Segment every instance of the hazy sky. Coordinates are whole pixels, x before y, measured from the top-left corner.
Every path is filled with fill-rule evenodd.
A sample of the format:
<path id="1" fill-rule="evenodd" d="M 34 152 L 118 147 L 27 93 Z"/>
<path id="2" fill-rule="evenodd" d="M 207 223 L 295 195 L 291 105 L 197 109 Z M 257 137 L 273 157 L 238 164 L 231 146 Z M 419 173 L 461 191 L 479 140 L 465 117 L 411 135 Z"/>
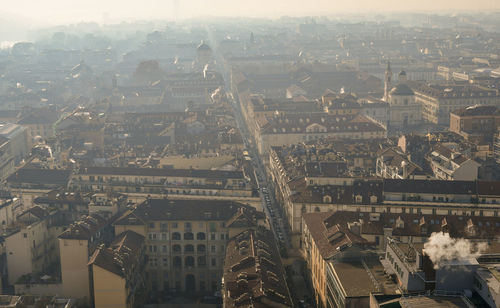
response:
<path id="1" fill-rule="evenodd" d="M 277 17 L 283 15 L 324 15 L 340 13 L 359 12 L 423 10 L 452 11 L 487 9 L 500 9 L 500 0 L 355 0 L 177 0 L 180 5 L 180 17 L 183 18 L 204 15 Z M 173 18 L 173 0 L 42 0 L 0 0 L 0 12 L 6 13 L 44 23 L 57 24 L 85 21 L 110 22 L 129 19 Z"/>

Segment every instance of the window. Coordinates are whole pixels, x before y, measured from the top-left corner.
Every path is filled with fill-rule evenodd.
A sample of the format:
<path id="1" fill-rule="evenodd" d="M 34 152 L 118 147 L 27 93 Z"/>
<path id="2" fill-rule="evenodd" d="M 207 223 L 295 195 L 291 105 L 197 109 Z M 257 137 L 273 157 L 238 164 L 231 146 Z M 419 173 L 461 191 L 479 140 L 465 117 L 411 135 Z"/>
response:
<path id="1" fill-rule="evenodd" d="M 197 240 L 205 240 L 206 237 L 204 232 L 198 232 L 196 238 L 197 236 Z"/>
<path id="2" fill-rule="evenodd" d="M 163 253 L 167 253 L 167 246 L 165 245 L 162 246 L 162 251 Z"/>
<path id="3" fill-rule="evenodd" d="M 211 233 L 211 240 L 216 240 L 216 236 L 215 233 Z"/>
<path id="4" fill-rule="evenodd" d="M 211 258 L 211 266 L 216 266 L 216 258 Z"/>
<path id="5" fill-rule="evenodd" d="M 189 222 L 185 222 L 184 227 L 185 225 L 185 229 L 191 229 L 191 223 Z"/>
<path id="6" fill-rule="evenodd" d="M 181 236 L 180 233 L 176 232 L 175 231 L 172 235 L 172 240 L 181 240 Z"/>
<path id="7" fill-rule="evenodd" d="M 212 245 L 211 248 L 211 252 L 214 253 L 216 252 L 216 246 Z"/>
<path id="8" fill-rule="evenodd" d="M 206 246 L 203 244 L 198 244 L 197 247 L 197 251 L 200 252 L 205 252 L 206 250 Z"/>
<path id="9" fill-rule="evenodd" d="M 190 256 L 189 256 L 185 258 L 185 267 L 194 267 L 194 262 L 195 264 L 194 257 Z"/>
<path id="10" fill-rule="evenodd" d="M 162 235 L 162 238 L 163 242 L 165 240 L 167 240 L 167 234 L 166 233 L 162 233 L 161 237 Z"/>
<path id="11" fill-rule="evenodd" d="M 168 267 L 168 263 L 167 260 L 168 262 L 167 258 L 164 258 L 162 259 L 163 261 L 162 265 L 163 263 L 163 267 Z"/>
<path id="12" fill-rule="evenodd" d="M 173 267 L 176 268 L 181 268 L 182 266 L 182 261 L 181 257 L 177 256 L 175 258 L 174 256 L 173 263 Z"/>
<path id="13" fill-rule="evenodd" d="M 185 233 L 184 234 L 184 240 L 193 240 L 194 238 L 194 234 L 191 232 L 187 232 Z"/>
<path id="14" fill-rule="evenodd" d="M 154 253 L 158 252 L 157 251 L 157 246 L 155 245 L 150 245 L 149 248 L 149 252 Z"/>
<path id="15" fill-rule="evenodd" d="M 199 267 L 205 267 L 206 265 L 206 257 L 204 256 L 199 256 L 197 259 L 198 268 Z"/>
<path id="16" fill-rule="evenodd" d="M 189 244 L 185 246 L 184 251 L 186 253 L 190 253 L 194 252 L 194 246 L 190 244 Z"/>
<path id="17" fill-rule="evenodd" d="M 181 246 L 177 244 L 175 246 L 174 244 L 172 248 L 174 253 L 178 253 L 181 252 Z"/>
<path id="18" fill-rule="evenodd" d="M 153 228 L 154 230 L 155 226 L 155 224 L 156 223 L 153 222 L 149 223 L 149 228 Z"/>
<path id="19" fill-rule="evenodd" d="M 155 233 L 149 233 L 148 236 L 149 240 L 156 240 L 157 238 L 157 234 Z"/>
<path id="20" fill-rule="evenodd" d="M 172 228 L 178 228 L 178 223 L 176 222 L 172 222 Z"/>
<path id="21" fill-rule="evenodd" d="M 223 239 L 224 241 L 224 236 L 226 235 L 222 234 L 220 236 L 222 241 Z"/>

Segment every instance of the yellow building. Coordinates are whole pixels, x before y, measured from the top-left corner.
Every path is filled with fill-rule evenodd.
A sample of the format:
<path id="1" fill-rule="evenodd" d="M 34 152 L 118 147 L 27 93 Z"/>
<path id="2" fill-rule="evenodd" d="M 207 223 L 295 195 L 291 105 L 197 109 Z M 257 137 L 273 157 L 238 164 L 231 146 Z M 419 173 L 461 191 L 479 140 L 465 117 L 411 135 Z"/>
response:
<path id="1" fill-rule="evenodd" d="M 38 206 L 35 206 L 19 214 L 16 222 L 8 235 L 4 237 L 7 261 L 7 268 L 9 279 L 9 284 L 13 286 L 22 275 L 31 274 L 38 274 L 47 271 L 50 266 L 57 262 L 58 257 L 57 250 L 57 242 L 55 238 L 60 229 L 57 224 L 52 223 L 58 218 Z"/>
<path id="2" fill-rule="evenodd" d="M 86 299 L 90 301 L 91 295 L 89 286 L 90 284 L 88 263 L 90 258 L 99 245 L 103 243 L 109 242 L 113 235 L 112 230 L 107 221 L 98 214 L 93 214 L 83 218 L 69 226 L 59 237 L 59 243 L 61 263 L 61 268 L 63 288 L 63 296 L 81 299 Z"/>
<path id="3" fill-rule="evenodd" d="M 148 293 L 147 283 L 144 276 L 146 263 L 145 253 L 144 236 L 132 231 L 126 231 L 117 236 L 109 247 L 106 249 L 103 245 L 95 251 L 89 263 L 89 271 L 91 275 L 91 289 L 93 292 L 93 302 L 95 308 L 117 307 L 125 307 L 129 308 L 142 306 Z"/>

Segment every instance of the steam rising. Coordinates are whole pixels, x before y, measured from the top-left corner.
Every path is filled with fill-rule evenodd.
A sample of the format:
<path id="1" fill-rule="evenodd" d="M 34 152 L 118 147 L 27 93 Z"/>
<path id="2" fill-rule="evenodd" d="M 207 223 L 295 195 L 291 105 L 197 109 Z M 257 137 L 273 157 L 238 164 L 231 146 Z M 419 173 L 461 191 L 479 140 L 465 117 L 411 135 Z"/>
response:
<path id="1" fill-rule="evenodd" d="M 450 237 L 448 233 L 438 232 L 434 232 L 424 245 L 424 251 L 430 258 L 434 265 L 435 270 L 445 263 L 451 261 L 464 261 L 472 258 L 476 258 L 487 249 L 487 243 L 482 242 L 480 243 L 475 243 L 463 238 L 459 238 L 455 239 Z"/>

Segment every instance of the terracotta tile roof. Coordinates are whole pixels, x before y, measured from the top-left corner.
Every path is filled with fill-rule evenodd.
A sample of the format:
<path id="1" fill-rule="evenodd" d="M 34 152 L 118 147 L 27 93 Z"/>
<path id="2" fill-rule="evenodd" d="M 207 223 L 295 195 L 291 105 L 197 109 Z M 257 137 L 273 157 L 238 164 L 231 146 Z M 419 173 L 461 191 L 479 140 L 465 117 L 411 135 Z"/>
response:
<path id="1" fill-rule="evenodd" d="M 331 212 L 321 212 L 317 213 L 307 213 L 303 214 L 303 219 L 312 237 L 317 248 L 324 259 L 329 259 L 345 248 L 355 245 L 358 246 L 363 246 L 368 245 L 368 241 L 360 236 L 352 232 L 346 225 L 338 224 L 339 223 L 334 224 L 327 220 L 328 217 L 332 215 Z"/>
<path id="2" fill-rule="evenodd" d="M 59 239 L 75 239 L 88 240 L 92 237 L 96 235 L 101 229 L 108 225 L 108 221 L 98 214 L 97 213 L 93 213 L 84 217 L 70 225 L 64 232 L 59 235 Z"/>
<path id="3" fill-rule="evenodd" d="M 292 303 L 285 278 L 285 274 L 278 249 L 272 232 L 264 228 L 260 228 L 256 230 L 247 230 L 233 237 L 228 243 L 226 249 L 226 255 L 224 265 L 224 282 L 226 295 L 225 298 L 225 306 L 230 307 L 271 307 L 273 303 L 282 307 L 291 307 Z"/>
<path id="4" fill-rule="evenodd" d="M 95 250 L 94 254 L 90 257 L 89 265 L 96 265 L 123 278 L 127 277 L 127 271 L 131 270 L 135 265 L 140 263 L 139 256 L 140 258 L 140 252 L 144 244 L 144 236 L 129 230 L 124 232 L 117 236 L 107 249 L 102 246 Z"/>

